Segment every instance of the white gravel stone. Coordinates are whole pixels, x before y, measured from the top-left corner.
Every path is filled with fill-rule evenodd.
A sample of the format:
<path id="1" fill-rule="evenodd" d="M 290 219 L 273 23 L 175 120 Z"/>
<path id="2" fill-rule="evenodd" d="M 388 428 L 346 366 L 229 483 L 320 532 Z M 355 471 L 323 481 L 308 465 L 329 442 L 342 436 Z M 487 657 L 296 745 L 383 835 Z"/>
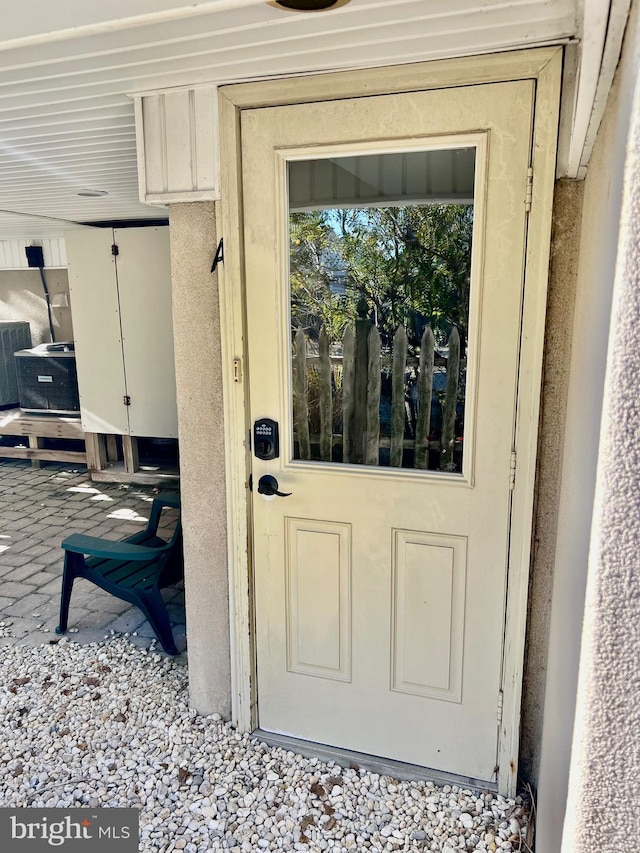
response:
<path id="1" fill-rule="evenodd" d="M 0 678 L 0 748 L 0 807 L 137 807 L 140 811 L 140 853 L 210 853 L 227 850 L 237 853 L 278 850 L 305 853 L 359 853 L 363 851 L 430 851 L 444 853 L 518 850 L 527 815 L 522 802 L 448 785 L 438 789 L 432 782 L 405 782 L 269 747 L 237 732 L 217 716 L 201 717 L 188 707 L 187 669 L 177 661 L 155 654 L 155 642 L 148 649 L 136 647 L 120 637 L 107 642 L 82 646 L 66 641 L 40 647 L 4 646 Z"/>

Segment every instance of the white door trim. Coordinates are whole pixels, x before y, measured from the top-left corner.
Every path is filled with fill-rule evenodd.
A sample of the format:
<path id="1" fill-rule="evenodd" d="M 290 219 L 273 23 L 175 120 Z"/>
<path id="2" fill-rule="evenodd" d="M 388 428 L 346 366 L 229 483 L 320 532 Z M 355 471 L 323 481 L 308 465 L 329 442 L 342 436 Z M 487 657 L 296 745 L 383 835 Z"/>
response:
<path id="1" fill-rule="evenodd" d="M 242 196 L 240 149 L 240 113 L 242 109 L 389 93 L 533 78 L 537 84 L 532 154 L 534 178 L 527 242 L 517 419 L 515 427 L 517 466 L 513 497 L 503 665 L 503 703 L 499 742 L 499 792 L 513 796 L 516 788 L 524 650 L 533 511 L 535 473 L 555 163 L 563 50 L 556 48 L 539 49 L 379 69 L 329 74 L 229 86 L 220 89 L 221 172 L 222 200 L 215 205 L 225 243 L 225 262 L 219 276 L 225 422 L 224 426 L 227 494 L 233 721 L 242 732 L 257 728 L 257 696 L 255 670 L 249 507 L 247 485 L 249 466 L 248 388 L 246 384 L 245 303 L 243 275 Z"/>

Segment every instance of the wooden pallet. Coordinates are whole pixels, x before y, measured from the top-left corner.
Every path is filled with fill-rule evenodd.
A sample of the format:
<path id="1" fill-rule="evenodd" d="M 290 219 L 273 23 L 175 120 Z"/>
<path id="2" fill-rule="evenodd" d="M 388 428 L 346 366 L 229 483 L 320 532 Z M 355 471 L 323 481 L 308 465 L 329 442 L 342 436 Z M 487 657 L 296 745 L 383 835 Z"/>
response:
<path id="1" fill-rule="evenodd" d="M 31 459 L 34 467 L 38 467 L 42 461 L 52 461 L 88 464 L 89 449 L 85 443 L 85 451 L 73 451 L 43 447 L 44 439 L 50 438 L 79 440 L 84 442 L 86 437 L 79 418 L 50 415 L 29 415 L 18 409 L 0 410 L 0 435 L 28 438 L 28 446 L 19 446 L 15 447 L 0 445 L 0 457 L 8 458 Z"/>
<path id="2" fill-rule="evenodd" d="M 144 465 L 140 466 L 137 436 L 121 435 L 122 447 L 122 459 L 120 459 L 115 435 L 87 434 L 84 435 L 87 442 L 87 451 L 92 462 L 90 466 L 92 480 L 99 482 L 133 483 L 147 485 L 165 485 L 179 480 L 179 472 L 177 468 Z"/>
<path id="3" fill-rule="evenodd" d="M 0 458 L 30 459 L 34 467 L 39 467 L 41 462 L 52 461 L 85 464 L 91 473 L 92 479 L 102 482 L 126 482 L 161 485 L 179 478 L 178 470 L 141 467 L 138 456 L 137 437 L 125 435 L 121 436 L 123 461 L 119 461 L 118 449 L 115 435 L 84 432 L 80 418 L 51 415 L 29 415 L 18 409 L 0 410 L 0 436 L 26 437 L 29 446 L 5 446 L 0 443 Z M 53 438 L 84 441 L 85 451 L 73 451 L 43 447 L 44 440 Z"/>

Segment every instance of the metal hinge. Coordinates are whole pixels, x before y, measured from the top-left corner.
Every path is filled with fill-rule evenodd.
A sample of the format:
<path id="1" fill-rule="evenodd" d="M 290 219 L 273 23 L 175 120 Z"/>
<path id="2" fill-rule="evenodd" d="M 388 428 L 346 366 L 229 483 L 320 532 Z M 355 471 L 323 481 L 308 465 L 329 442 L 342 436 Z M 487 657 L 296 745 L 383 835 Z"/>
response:
<path id="1" fill-rule="evenodd" d="M 512 451 L 510 458 L 510 465 L 509 486 L 510 490 L 513 490 L 515 486 L 516 471 L 516 467 L 517 461 L 516 451 Z"/>
<path id="2" fill-rule="evenodd" d="M 240 383 L 242 380 L 242 373 L 241 360 L 238 356 L 233 359 L 233 379 L 234 383 Z"/>
<path id="3" fill-rule="evenodd" d="M 497 703 L 497 720 L 498 724 L 502 724 L 503 712 L 503 705 L 504 695 L 502 690 L 498 692 Z"/>
<path id="4" fill-rule="evenodd" d="M 124 395 L 123 400 L 124 405 L 126 406 L 130 406 L 131 404 L 131 397 L 128 395 Z"/>
<path id="5" fill-rule="evenodd" d="M 533 174 L 533 168 L 529 167 L 527 171 L 526 195 L 525 198 L 525 212 L 531 212 L 532 198 Z"/>
<path id="6" fill-rule="evenodd" d="M 113 256 L 118 256 L 119 254 L 119 248 L 116 244 L 112 244 L 111 248 L 111 252 Z"/>

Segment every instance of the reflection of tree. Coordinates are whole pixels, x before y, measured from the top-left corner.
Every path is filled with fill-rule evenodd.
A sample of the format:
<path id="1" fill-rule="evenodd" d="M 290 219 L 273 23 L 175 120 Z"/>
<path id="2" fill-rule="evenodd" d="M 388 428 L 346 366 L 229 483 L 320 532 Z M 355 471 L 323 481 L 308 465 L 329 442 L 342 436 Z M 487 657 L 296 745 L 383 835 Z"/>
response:
<path id="1" fill-rule="evenodd" d="M 444 344 L 453 325 L 459 329 L 464 350 L 467 335 L 473 207 L 469 205 L 437 204 L 438 205 L 315 211 L 291 214 L 291 265 L 292 321 L 294 328 L 305 328 L 315 339 L 319 326 L 324 325 L 333 341 L 340 338 L 345 324 L 355 318 L 357 303 L 364 296 L 373 321 L 380 331 L 383 346 L 389 346 L 398 325 L 406 326 L 411 350 L 417 347 L 424 325 L 431 324 L 437 344 Z"/>
<path id="2" fill-rule="evenodd" d="M 327 212 L 313 211 L 306 213 L 292 213 L 290 219 L 290 272 L 292 325 L 294 329 L 304 328 L 310 338 L 317 340 L 320 327 L 325 326 L 331 341 L 339 340 L 346 322 L 354 316 L 349 304 L 345 265 L 340 253 L 339 237 L 330 225 Z"/>

